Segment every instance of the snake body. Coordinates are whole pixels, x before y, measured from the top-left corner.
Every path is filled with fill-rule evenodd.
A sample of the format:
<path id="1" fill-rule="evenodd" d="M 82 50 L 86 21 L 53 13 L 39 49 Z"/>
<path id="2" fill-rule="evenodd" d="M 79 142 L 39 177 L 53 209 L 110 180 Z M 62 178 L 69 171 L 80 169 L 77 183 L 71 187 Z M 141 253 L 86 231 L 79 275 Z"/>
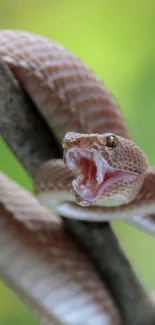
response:
<path id="1" fill-rule="evenodd" d="M 129 141 L 129 132 L 117 102 L 107 88 L 89 67 L 62 46 L 43 37 L 25 32 L 7 30 L 0 32 L 0 57 L 10 68 L 19 84 L 25 89 L 52 130 L 60 146 L 63 138 L 68 150 L 73 143 L 76 148 L 81 134 L 85 134 L 82 139 L 89 138 L 89 134 L 106 134 L 106 140 L 110 133 L 117 135 L 121 141 Z M 76 253 L 76 247 L 64 234 L 59 221 L 52 213 L 40 206 L 40 214 L 45 215 L 45 219 L 51 222 L 50 235 L 59 239 L 50 246 L 53 253 L 54 269 L 50 266 L 53 277 L 50 289 L 50 297 L 41 302 L 45 307 L 48 315 L 48 310 L 52 309 L 54 321 L 71 324 L 103 324 L 107 325 L 120 324 L 120 319 L 105 289 L 101 290 L 102 286 L 99 282 L 92 267 L 86 261 L 86 257 L 79 252 Z M 93 206 L 84 208 L 72 202 L 60 204 L 57 208 L 57 201 L 68 199 L 72 201 L 74 196 L 70 192 L 73 175 L 62 160 L 46 163 L 40 170 L 36 178 L 36 191 L 41 202 L 48 207 L 56 205 L 56 211 L 63 215 L 84 220 L 89 215 L 91 220 L 108 220 L 110 213 L 114 217 L 125 218 L 128 211 L 131 222 L 143 226 L 142 221 L 144 216 L 149 214 L 149 226 L 144 225 L 145 230 L 152 229 L 153 214 L 155 210 L 152 190 L 147 202 L 145 199 L 150 177 L 154 170 L 148 168 L 147 160 L 137 146 L 135 150 L 131 141 L 129 150 L 132 154 L 137 153 L 139 159 L 143 158 L 140 182 L 134 196 L 128 204 L 122 204 L 118 206 L 108 207 Z M 20 228 L 24 224 L 29 232 L 33 227 L 39 226 L 40 220 L 34 224 L 31 219 L 37 203 L 33 198 L 27 198 L 28 194 L 19 189 L 1 173 L 0 186 L 1 214 L 5 213 L 8 219 L 14 216 L 18 225 L 13 231 L 10 227 L 9 241 L 11 243 L 9 247 L 4 239 L 4 243 L 12 256 L 11 246 L 15 248 L 13 235 L 17 228 L 20 234 Z M 62 292 L 57 292 L 57 297 L 64 296 L 67 301 L 65 306 L 53 301 L 55 296 L 51 294 L 53 285 L 57 290 L 60 278 L 63 283 L 70 280 L 71 286 L 67 291 L 70 297 L 66 299 L 66 287 L 62 287 Z M 42 289 L 47 296 L 48 286 L 48 261 L 43 268 L 45 279 L 47 271 L 47 284 L 41 283 L 39 289 L 35 288 L 30 292 L 36 300 Z M 79 296 L 79 301 L 75 300 L 77 315 L 71 312 L 69 305 L 71 296 L 75 291 Z M 22 202 L 31 201 L 31 211 L 25 206 L 14 203 L 16 198 L 15 191 L 23 197 Z M 85 262 L 80 277 L 79 272 L 73 253 Z M 35 240 L 31 257 L 27 251 L 27 261 L 33 262 L 38 241 Z M 63 278 L 63 271 L 62 255 L 66 257 L 66 250 L 71 252 L 66 264 Z M 21 275 L 26 264 L 26 260 L 20 265 L 22 252 L 18 254 L 19 261 L 19 275 Z M 46 228 L 44 233 L 39 234 L 43 242 L 50 241 L 48 232 Z M 17 283 L 17 274 L 10 262 L 12 280 Z M 92 278 L 91 287 L 81 285 L 86 278 Z M 75 132 L 72 138 L 64 138 L 67 131 Z M 44 250 L 38 259 L 49 260 Z M 109 304 L 107 308 L 103 307 L 104 298 L 103 291 Z M 23 274 L 23 286 L 30 286 Z M 5 231 L 5 220 L 2 220 L 2 231 Z M 26 245 L 24 241 L 22 250 L 26 252 Z M 134 219 L 136 213 L 140 215 L 139 219 Z M 74 280 L 70 277 L 74 270 Z M 153 177 L 152 182 L 149 190 L 153 188 Z M 29 212 L 23 218 L 25 211 Z M 140 161 L 136 169 L 141 166 Z M 2 262 L 2 268 L 6 266 Z M 84 310 L 84 306 L 89 307 Z M 84 313 L 80 313 L 83 308 Z M 32 273 L 32 282 L 34 277 Z M 81 278 L 77 280 L 76 276 Z M 84 316 L 85 311 L 87 317 Z"/>

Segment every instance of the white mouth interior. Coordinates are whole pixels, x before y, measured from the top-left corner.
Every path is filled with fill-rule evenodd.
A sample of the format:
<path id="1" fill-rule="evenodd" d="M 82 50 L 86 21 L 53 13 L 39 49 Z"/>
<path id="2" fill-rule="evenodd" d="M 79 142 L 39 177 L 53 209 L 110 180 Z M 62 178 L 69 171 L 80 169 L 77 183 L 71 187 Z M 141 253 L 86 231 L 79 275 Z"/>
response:
<path id="1" fill-rule="evenodd" d="M 131 179 L 135 173 L 124 171 L 117 170 L 116 168 L 111 167 L 101 155 L 98 151 L 90 149 L 72 148 L 67 151 L 66 156 L 66 163 L 69 169 L 71 169 L 78 176 L 74 179 L 72 184 L 75 192 L 84 200 L 88 202 L 94 202 L 98 200 L 101 196 L 104 191 L 111 185 L 119 181 L 125 181 Z"/>

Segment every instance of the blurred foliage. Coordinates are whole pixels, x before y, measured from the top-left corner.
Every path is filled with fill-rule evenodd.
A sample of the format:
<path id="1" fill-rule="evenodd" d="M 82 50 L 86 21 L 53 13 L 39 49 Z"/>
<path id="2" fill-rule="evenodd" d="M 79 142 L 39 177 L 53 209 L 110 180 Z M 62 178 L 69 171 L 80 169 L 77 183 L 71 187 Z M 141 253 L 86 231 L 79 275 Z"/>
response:
<path id="1" fill-rule="evenodd" d="M 121 106 L 134 139 L 142 148 L 148 156 L 151 164 L 155 163 L 155 150 L 153 141 L 155 134 L 155 94 L 154 90 L 155 86 L 155 44 L 154 40 L 155 30 L 155 4 L 154 0 L 143 1 L 137 0 L 124 1 L 118 0 L 107 0 L 109 1 L 98 0 L 94 1 L 90 0 L 81 1 L 70 0 L 6 0 L 4 1 L 0 0 L 0 29 L 20 29 L 39 33 L 59 42 L 77 54 L 93 68 L 100 77 L 104 80 L 114 94 Z M 152 238 L 135 229 L 120 222 L 115 223 L 114 227 L 124 248 L 132 262 L 138 274 L 144 283 L 151 289 L 155 289 L 155 279 L 154 274 L 155 270 L 155 244 Z M 38 324 L 34 317 L 10 290 L 5 287 L 1 283 L 0 290 L 0 319 L 1 325 L 26 324 Z M 2 140 L 0 143 L 0 169 L 24 186 L 31 190 L 31 181 L 28 176 L 10 152 Z"/>

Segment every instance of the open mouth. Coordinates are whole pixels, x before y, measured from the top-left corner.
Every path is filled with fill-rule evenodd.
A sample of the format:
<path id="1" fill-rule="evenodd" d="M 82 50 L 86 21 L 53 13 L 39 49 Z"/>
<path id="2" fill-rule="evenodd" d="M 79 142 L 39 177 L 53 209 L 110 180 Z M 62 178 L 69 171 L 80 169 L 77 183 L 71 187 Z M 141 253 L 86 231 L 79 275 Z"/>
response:
<path id="1" fill-rule="evenodd" d="M 84 200 L 88 202 L 94 202 L 99 200 L 104 191 L 111 185 L 119 181 L 126 181 L 135 177 L 135 173 L 126 171 L 121 171 L 115 168 L 111 167 L 101 155 L 98 151 L 91 149 L 72 148 L 67 151 L 65 157 L 68 168 L 73 171 L 78 176 L 73 180 L 72 184 L 75 192 Z"/>

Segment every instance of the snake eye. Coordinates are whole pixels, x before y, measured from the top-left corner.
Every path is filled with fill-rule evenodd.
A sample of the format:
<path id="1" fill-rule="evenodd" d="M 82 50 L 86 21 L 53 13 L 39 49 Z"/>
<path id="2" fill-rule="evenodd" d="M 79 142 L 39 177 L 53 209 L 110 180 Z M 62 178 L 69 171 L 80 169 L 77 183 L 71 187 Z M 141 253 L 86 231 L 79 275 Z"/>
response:
<path id="1" fill-rule="evenodd" d="M 107 137 L 106 146 L 108 147 L 112 147 L 110 148 L 116 147 L 116 146 L 118 142 L 118 140 L 116 136 L 112 135 L 108 136 L 110 137 Z"/>

